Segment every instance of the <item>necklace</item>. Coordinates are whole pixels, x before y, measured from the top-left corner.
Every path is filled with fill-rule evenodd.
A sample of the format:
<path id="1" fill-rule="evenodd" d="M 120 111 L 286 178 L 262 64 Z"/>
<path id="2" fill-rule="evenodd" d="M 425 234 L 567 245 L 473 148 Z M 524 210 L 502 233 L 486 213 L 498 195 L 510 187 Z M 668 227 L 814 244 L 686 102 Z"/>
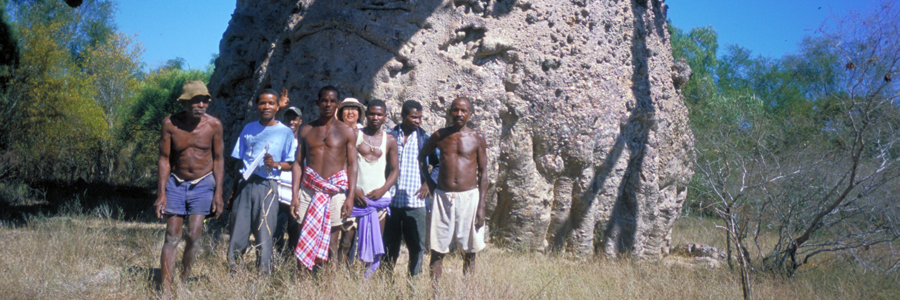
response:
<path id="1" fill-rule="evenodd" d="M 327 120 L 325 124 L 326 130 L 325 135 L 323 139 L 323 143 L 327 141 L 328 136 L 329 138 L 330 132 L 333 126 L 329 126 L 327 122 Z"/>
<path id="2" fill-rule="evenodd" d="M 372 155 L 376 155 L 375 151 L 376 149 L 368 140 L 368 136 L 364 132 L 363 137 L 363 143 L 367 145 L 369 148 L 369 153 Z M 375 158 L 371 159 L 362 155 L 359 155 L 368 163 L 375 163 L 381 156 L 381 154 L 377 154 Z M 378 133 L 377 131 L 376 134 Z"/>
<path id="3" fill-rule="evenodd" d="M 369 141 L 368 139 L 368 135 L 364 132 L 363 137 L 363 142 L 369 147 L 369 151 L 370 153 L 374 152 L 375 148 Z M 382 133 L 379 131 L 381 130 L 377 131 L 371 136 L 374 138 L 375 138 L 377 134 Z"/>

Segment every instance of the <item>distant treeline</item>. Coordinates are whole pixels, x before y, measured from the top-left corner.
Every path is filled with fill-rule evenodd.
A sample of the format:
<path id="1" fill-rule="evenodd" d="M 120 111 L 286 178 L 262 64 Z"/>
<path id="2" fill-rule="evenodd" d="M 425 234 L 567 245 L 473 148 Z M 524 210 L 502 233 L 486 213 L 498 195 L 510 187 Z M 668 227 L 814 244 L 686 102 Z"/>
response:
<path id="1" fill-rule="evenodd" d="M 164 66 L 147 72 L 140 61 L 141 45 L 130 36 L 119 31 L 113 21 L 115 2 L 107 0 L 87 0 L 75 9 L 58 0 L 0 1 L 0 15 L 3 19 L 0 28 L 0 117 L 0 181 L 13 181 L 28 184 L 40 182 L 100 182 L 113 184 L 151 187 L 155 181 L 159 125 L 164 117 L 181 109 L 174 100 L 186 80 L 201 80 L 207 83 L 212 70 L 211 64 L 206 70 L 185 70 L 183 59 L 172 59 Z"/>

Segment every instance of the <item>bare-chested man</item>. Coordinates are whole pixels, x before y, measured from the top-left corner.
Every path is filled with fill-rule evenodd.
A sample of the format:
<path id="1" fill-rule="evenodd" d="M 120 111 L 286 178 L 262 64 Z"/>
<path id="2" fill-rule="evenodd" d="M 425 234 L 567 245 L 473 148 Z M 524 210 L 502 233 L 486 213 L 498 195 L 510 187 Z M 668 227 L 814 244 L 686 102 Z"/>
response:
<path id="1" fill-rule="evenodd" d="M 189 81 L 184 85 L 182 95 L 177 99 L 186 109 L 163 120 L 159 145 L 158 197 L 154 204 L 154 210 L 158 218 L 166 218 L 166 236 L 161 255 L 162 283 L 164 291 L 168 292 L 172 282 L 177 248 L 182 236 L 184 218 L 188 217 L 188 225 L 181 277 L 182 283 L 188 278 L 194 261 L 200 248 L 200 242 L 204 219 L 213 213 L 217 218 L 223 209 L 222 184 L 224 171 L 223 150 L 224 146 L 222 124 L 218 119 L 205 113 L 211 98 L 204 83 L 200 81 Z"/>
<path id="2" fill-rule="evenodd" d="M 464 253 L 464 274 L 473 269 L 476 253 L 485 247 L 483 227 L 485 220 L 484 206 L 487 187 L 486 166 L 486 143 L 481 133 L 466 127 L 467 122 L 473 111 L 471 103 L 467 98 L 461 97 L 453 100 L 448 113 L 450 118 L 449 126 L 436 131 L 426 143 L 418 157 L 421 172 L 434 196 L 430 236 L 431 257 L 430 264 L 432 277 L 435 282 L 441 277 L 443 257 L 449 252 L 450 245 L 455 239 Z M 426 158 L 435 148 L 439 149 L 441 165 L 437 183 L 433 182 L 427 171 Z"/>
<path id="3" fill-rule="evenodd" d="M 342 219 L 349 217 L 352 211 L 353 198 L 346 195 L 355 195 L 357 172 L 357 162 L 356 135 L 351 127 L 335 119 L 334 115 L 339 102 L 339 92 L 335 87 L 327 86 L 319 91 L 316 104 L 319 110 L 319 119 L 302 126 L 298 134 L 298 146 L 293 167 L 291 214 L 301 223 L 301 237 L 295 252 L 298 259 L 298 269 L 310 269 L 326 261 L 336 252 L 339 230 L 332 230 L 332 227 L 339 227 L 342 223 Z"/>

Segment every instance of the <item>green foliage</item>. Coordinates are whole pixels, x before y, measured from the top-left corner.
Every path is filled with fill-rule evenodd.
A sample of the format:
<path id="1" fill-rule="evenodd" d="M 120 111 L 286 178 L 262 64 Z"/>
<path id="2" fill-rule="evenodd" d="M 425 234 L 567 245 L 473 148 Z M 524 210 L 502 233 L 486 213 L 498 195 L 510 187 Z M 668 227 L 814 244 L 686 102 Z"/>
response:
<path id="1" fill-rule="evenodd" d="M 14 42 L 18 64 L 13 68 L 7 68 L 9 76 L 0 87 L 0 104 L 4 118 L 0 123 L 0 151 L 8 164 L 1 168 L 0 176 L 16 178 L 29 182 L 52 180 L 73 181 L 79 179 L 92 180 L 108 180 L 114 163 L 115 141 L 118 113 L 137 85 L 137 75 L 140 71 L 139 57 L 140 49 L 129 37 L 117 33 L 112 20 L 113 2 L 106 0 L 85 1 L 78 9 L 71 8 L 61 1 L 38 0 L 34 1 L 13 1 L 9 4 L 3 3 L 2 9 L 9 11 L 10 35 L 16 39 L 4 39 L 4 42 Z M 1 50 L 6 51 L 6 46 L 0 46 Z"/>

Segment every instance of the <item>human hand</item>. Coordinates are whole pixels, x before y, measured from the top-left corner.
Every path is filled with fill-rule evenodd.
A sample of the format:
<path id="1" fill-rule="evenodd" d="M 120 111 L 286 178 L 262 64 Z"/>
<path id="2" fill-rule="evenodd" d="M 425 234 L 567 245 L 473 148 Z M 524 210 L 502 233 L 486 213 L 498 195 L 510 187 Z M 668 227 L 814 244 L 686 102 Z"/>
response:
<path id="1" fill-rule="evenodd" d="M 154 212 L 157 218 L 162 219 L 165 213 L 165 208 L 167 204 L 167 200 L 164 192 L 159 195 L 157 199 L 154 203 L 153 206 L 154 208 Z"/>
<path id="2" fill-rule="evenodd" d="M 365 198 L 366 196 L 362 194 L 362 193 L 361 189 L 357 188 L 355 191 L 354 200 L 355 206 L 359 207 L 364 208 L 368 206 L 368 204 Z"/>
<path id="3" fill-rule="evenodd" d="M 278 103 L 278 109 L 281 110 L 281 109 L 289 106 L 290 101 L 288 95 L 288 91 L 286 87 L 283 87 L 281 93 Z"/>
<path id="4" fill-rule="evenodd" d="M 226 203 L 226 209 L 228 210 L 232 210 L 233 203 L 237 193 L 236 191 L 232 191 Z"/>
<path id="5" fill-rule="evenodd" d="M 347 198 L 349 199 L 346 199 L 341 209 L 341 219 L 349 218 L 352 212 L 353 204 L 352 198 Z"/>
<path id="6" fill-rule="evenodd" d="M 212 205 L 212 213 L 216 214 L 215 215 L 215 218 L 218 219 L 222 212 L 224 207 L 223 202 L 221 195 L 217 195 L 219 196 L 214 197 Z"/>
<path id="7" fill-rule="evenodd" d="M 429 196 L 432 192 L 431 188 L 427 183 L 423 183 L 419 190 L 417 191 L 415 195 L 416 195 L 417 199 L 424 199 Z"/>
<path id="8" fill-rule="evenodd" d="M 387 188 L 383 187 L 377 189 L 375 189 L 369 192 L 366 196 L 368 199 L 377 200 L 382 198 L 387 191 Z"/>
<path id="9" fill-rule="evenodd" d="M 280 164 L 277 162 L 275 162 L 272 155 L 268 153 L 266 153 L 264 157 L 264 163 L 267 167 L 274 168 L 279 168 L 280 170 Z"/>
<path id="10" fill-rule="evenodd" d="M 478 208 L 476 214 L 476 220 L 475 224 L 476 230 L 478 230 L 482 228 L 485 222 L 485 216 L 484 209 L 482 208 Z"/>
<path id="11" fill-rule="evenodd" d="M 290 208 L 290 213 L 292 217 L 296 220 L 301 220 L 300 218 L 299 205 L 300 207 L 299 199 L 296 197 L 292 197 Z"/>

